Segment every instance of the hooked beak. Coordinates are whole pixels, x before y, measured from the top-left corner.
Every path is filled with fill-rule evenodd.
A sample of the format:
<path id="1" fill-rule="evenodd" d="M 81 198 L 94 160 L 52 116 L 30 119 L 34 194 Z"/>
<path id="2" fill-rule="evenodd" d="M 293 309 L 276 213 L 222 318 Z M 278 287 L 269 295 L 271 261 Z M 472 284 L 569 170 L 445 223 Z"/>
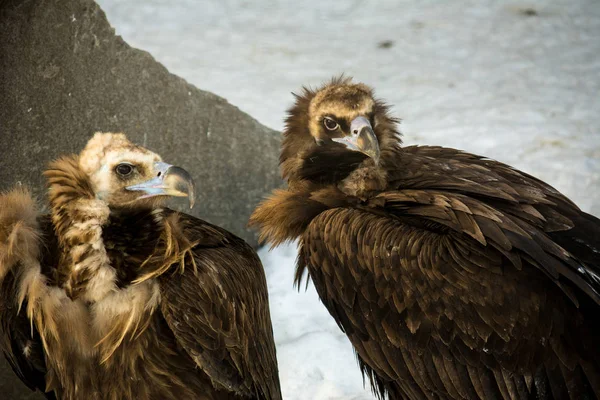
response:
<path id="1" fill-rule="evenodd" d="M 345 145 L 348 149 L 361 152 L 372 158 L 376 164 L 379 160 L 380 152 L 378 141 L 376 136 L 368 119 L 362 116 L 359 116 L 352 120 L 350 128 L 350 134 L 342 138 L 333 138 L 332 140 L 338 143 Z"/>
<path id="2" fill-rule="evenodd" d="M 134 191 L 143 191 L 145 194 L 139 198 L 147 198 L 157 196 L 187 197 L 191 208 L 194 206 L 194 183 L 192 178 L 188 172 L 182 168 L 162 162 L 155 162 L 153 167 L 155 178 L 138 184 L 126 187 L 127 190 Z"/>

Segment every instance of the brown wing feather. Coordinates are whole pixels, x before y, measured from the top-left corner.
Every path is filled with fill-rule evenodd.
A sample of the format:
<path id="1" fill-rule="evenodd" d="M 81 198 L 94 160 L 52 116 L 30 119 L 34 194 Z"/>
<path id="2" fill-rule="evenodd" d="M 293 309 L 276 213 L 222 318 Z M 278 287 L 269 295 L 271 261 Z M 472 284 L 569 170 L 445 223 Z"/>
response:
<path id="1" fill-rule="evenodd" d="M 299 270 L 306 266 L 324 304 L 352 341 L 361 360 L 361 366 L 381 395 L 398 393 L 411 398 L 459 395 L 464 398 L 499 398 L 522 397 L 515 380 L 538 374 L 531 389 L 540 392 L 550 390 L 547 382 L 551 377 L 554 391 L 559 392 L 575 379 L 591 382 L 600 378 L 597 366 L 590 366 L 599 354 L 593 339 L 600 331 L 592 319 L 597 306 L 579 290 L 581 286 L 560 281 L 564 271 L 571 268 L 569 256 L 538 230 L 475 199 L 451 193 L 410 191 L 383 192 L 385 216 L 366 209 L 339 208 L 324 212 L 312 221 L 303 237 Z M 579 298 L 579 309 L 564 293 L 557 280 Z"/>
<path id="2" fill-rule="evenodd" d="M 214 383 L 247 398 L 266 399 L 280 399 L 281 395 L 274 342 L 270 317 L 266 281 L 261 263 L 253 249 L 242 240 L 219 228 L 189 216 L 180 215 L 180 220 L 188 240 L 192 242 L 199 242 L 193 249 L 195 268 L 188 259 L 183 273 L 165 274 L 160 277 L 161 293 L 163 297 L 162 312 L 169 326 L 184 349 L 210 377 Z"/>
<path id="3" fill-rule="evenodd" d="M 515 245 L 529 247 L 526 251 L 535 253 L 528 255 L 535 258 L 536 254 L 546 261 L 544 267 L 547 273 L 558 274 L 582 290 L 600 304 L 600 220 L 582 211 L 572 202 L 554 188 L 534 177 L 499 162 L 457 150 L 442 147 L 412 146 L 399 150 L 388 166 L 391 189 L 401 188 L 403 192 L 409 188 L 429 192 L 436 190 L 472 199 L 471 204 L 480 210 L 473 213 L 488 219 L 493 213 L 504 215 L 502 231 L 509 229 Z M 547 260 L 538 248 L 562 260 L 562 267 L 552 259 Z M 495 226 L 479 218 L 478 227 L 486 226 L 490 236 Z M 507 244 L 504 237 L 496 230 L 494 239 L 497 245 Z M 420 209 L 427 203 L 420 200 Z M 405 204 L 405 208 L 410 208 L 411 204 Z M 531 236 L 534 240 L 526 240 Z"/>
<path id="4" fill-rule="evenodd" d="M 37 329 L 31 325 L 24 310 L 27 305 L 23 304 L 23 309 L 19 314 L 17 301 L 18 297 L 16 286 L 16 276 L 11 271 L 2 281 L 0 287 L 0 309 L 0 348 L 15 374 L 20 378 L 23 383 L 33 390 L 38 390 L 44 394 L 47 399 L 56 399 L 55 393 L 51 392 L 46 393 L 46 375 L 47 371 L 42 342 Z"/>
<path id="5" fill-rule="evenodd" d="M 19 283 L 23 264 L 39 257 L 44 270 L 52 261 L 52 251 L 56 242 L 50 222 L 48 217 L 38 218 L 37 208 L 33 199 L 27 190 L 18 186 L 9 192 L 0 194 L 0 350 L 17 376 L 32 390 L 39 390 L 49 399 L 57 398 L 53 392 L 45 393 L 47 367 L 41 339 L 36 327 L 32 325 L 26 314 L 27 300 L 22 304 L 19 303 Z M 42 237 L 45 247 L 39 244 Z"/>

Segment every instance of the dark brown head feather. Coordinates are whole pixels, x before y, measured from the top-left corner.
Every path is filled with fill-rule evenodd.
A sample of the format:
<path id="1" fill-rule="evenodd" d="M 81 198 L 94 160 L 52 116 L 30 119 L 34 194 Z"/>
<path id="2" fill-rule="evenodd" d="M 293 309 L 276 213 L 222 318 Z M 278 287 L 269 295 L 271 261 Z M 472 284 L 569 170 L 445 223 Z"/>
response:
<path id="1" fill-rule="evenodd" d="M 389 112 L 389 107 L 381 100 L 375 98 L 372 89 L 362 84 L 352 84 L 352 78 L 341 75 L 314 90 L 304 86 L 299 94 L 294 94 L 295 103 L 288 111 L 288 115 L 285 122 L 280 160 L 282 177 L 287 180 L 311 179 L 315 174 L 314 168 L 319 168 L 323 174 L 333 169 L 332 162 L 334 162 L 337 170 L 337 179 L 343 179 L 347 174 L 344 170 L 352 171 L 365 157 L 361 154 L 355 154 L 343 150 L 343 146 L 330 143 L 319 146 L 310 132 L 310 115 L 311 108 L 318 107 L 318 104 L 312 104 L 318 96 L 318 102 L 338 103 L 340 108 L 352 109 L 353 104 L 365 99 L 372 101 L 372 120 L 383 158 L 398 147 L 401 143 L 400 132 L 396 129 L 400 120 L 391 116 Z M 303 165 L 308 160 L 314 163 L 313 167 Z M 319 153 L 323 153 L 318 162 L 314 162 Z"/>

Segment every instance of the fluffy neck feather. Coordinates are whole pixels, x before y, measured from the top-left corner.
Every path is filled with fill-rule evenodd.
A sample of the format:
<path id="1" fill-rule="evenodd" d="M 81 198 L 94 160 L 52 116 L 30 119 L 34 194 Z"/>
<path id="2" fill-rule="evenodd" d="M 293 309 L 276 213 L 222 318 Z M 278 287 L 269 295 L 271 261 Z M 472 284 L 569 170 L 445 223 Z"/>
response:
<path id="1" fill-rule="evenodd" d="M 334 186 L 322 187 L 303 181 L 295 184 L 287 190 L 275 190 L 271 196 L 260 203 L 251 216 L 248 226 L 260 228 L 260 242 L 268 242 L 275 247 L 287 241 L 294 240 L 301 236 L 306 228 L 315 217 L 327 209 L 355 204 L 359 200 L 347 196 Z"/>
<path id="2" fill-rule="evenodd" d="M 27 190 L 17 186 L 16 188 L 6 193 L 0 193 L 0 284 L 8 272 L 19 263 L 23 263 L 29 265 L 36 263 L 40 253 L 39 230 L 37 219 L 37 208 L 35 202 Z"/>
<path id="3" fill-rule="evenodd" d="M 64 288 L 70 298 L 74 299 L 80 297 L 86 301 L 93 302 L 100 300 L 112 291 L 116 290 L 115 278 L 116 274 L 114 269 L 111 265 L 102 238 L 102 227 L 108 220 L 110 211 L 105 202 L 96 199 L 87 176 L 79 167 L 79 159 L 75 156 L 62 158 L 50 164 L 49 169 L 44 173 L 49 183 L 49 197 L 52 219 L 62 252 L 58 270 L 58 281 Z"/>

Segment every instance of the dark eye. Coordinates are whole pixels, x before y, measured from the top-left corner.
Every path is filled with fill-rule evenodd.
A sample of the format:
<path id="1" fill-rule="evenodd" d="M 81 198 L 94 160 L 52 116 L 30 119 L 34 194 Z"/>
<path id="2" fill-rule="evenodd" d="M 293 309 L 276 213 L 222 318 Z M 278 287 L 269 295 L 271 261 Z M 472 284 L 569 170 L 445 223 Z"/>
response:
<path id="1" fill-rule="evenodd" d="M 126 176 L 130 175 L 133 171 L 133 167 L 131 164 L 125 163 L 119 163 L 115 168 L 115 170 L 118 174 L 122 176 Z"/>
<path id="2" fill-rule="evenodd" d="M 339 126 L 337 122 L 331 118 L 327 117 L 325 117 L 323 121 L 324 125 L 325 126 L 327 130 L 333 131 L 337 129 Z"/>

